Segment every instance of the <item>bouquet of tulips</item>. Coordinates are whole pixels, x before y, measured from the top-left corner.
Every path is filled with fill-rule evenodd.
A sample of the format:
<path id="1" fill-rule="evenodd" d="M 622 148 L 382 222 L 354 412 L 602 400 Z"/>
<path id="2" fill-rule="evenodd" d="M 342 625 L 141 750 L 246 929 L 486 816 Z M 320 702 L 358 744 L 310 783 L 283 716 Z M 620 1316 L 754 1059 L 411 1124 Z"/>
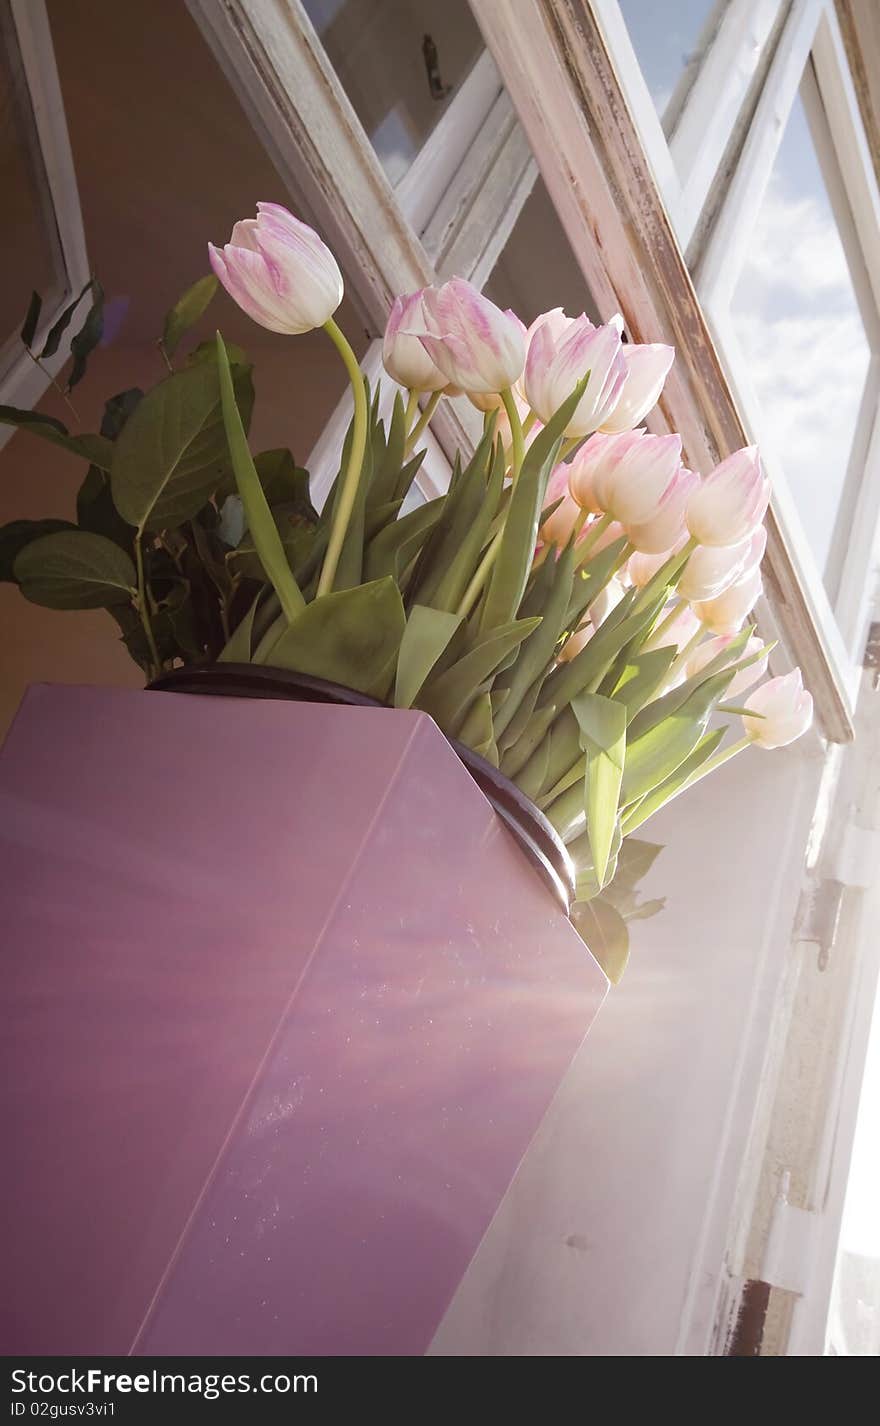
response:
<path id="1" fill-rule="evenodd" d="M 497 766 L 543 810 L 567 845 L 578 870 L 575 922 L 615 979 L 626 956 L 625 919 L 647 912 L 634 895 L 635 879 L 657 849 L 628 838 L 664 805 L 752 743 L 765 750 L 789 743 L 809 726 L 813 707 L 798 670 L 762 682 L 769 652 L 746 622 L 760 592 L 769 487 L 756 448 L 737 451 L 704 477 L 683 468 L 680 436 L 648 434 L 640 423 L 656 402 L 673 358 L 671 347 L 624 343 L 619 319 L 599 327 L 556 308 L 526 326 L 459 279 L 395 300 L 384 337 L 384 366 L 399 388 L 386 423 L 333 316 L 344 295 L 339 265 L 317 234 L 278 205 L 259 204 L 257 218 L 238 222 L 223 250 L 208 245 L 215 276 L 200 280 L 169 313 L 160 345 L 169 371 L 148 393 L 130 389 L 111 400 L 99 435 L 73 435 L 59 422 L 3 407 L 0 415 L 90 461 L 77 506 L 78 521 L 17 522 L 0 532 L 1 571 L 31 600 L 58 608 L 106 606 L 149 678 L 182 663 L 225 661 L 270 665 L 331 680 L 397 706 L 426 709 L 443 729 Z M 183 335 L 207 307 L 218 280 L 257 324 L 293 336 L 322 326 L 336 346 L 350 378 L 354 409 L 335 484 L 320 514 L 309 500 L 308 477 L 288 451 L 250 452 L 247 431 L 253 392 L 248 359 L 218 336 L 173 367 Z M 439 400 L 464 394 L 485 414 L 478 447 L 456 457 L 447 494 L 400 513 L 423 458 L 420 440 Z M 725 744 L 727 725 L 716 714 L 742 718 L 742 736 Z"/>

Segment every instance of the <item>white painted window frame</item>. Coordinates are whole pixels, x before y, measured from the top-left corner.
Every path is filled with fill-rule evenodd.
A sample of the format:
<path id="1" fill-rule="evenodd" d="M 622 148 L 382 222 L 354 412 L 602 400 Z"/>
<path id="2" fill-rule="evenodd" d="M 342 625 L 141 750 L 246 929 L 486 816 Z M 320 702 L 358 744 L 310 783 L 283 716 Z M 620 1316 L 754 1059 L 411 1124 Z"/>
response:
<path id="1" fill-rule="evenodd" d="M 768 447 L 767 459 L 774 490 L 773 504 L 820 635 L 853 707 L 858 690 L 866 627 L 873 598 L 880 519 L 880 423 L 876 417 L 880 385 L 880 209 L 880 196 L 836 16 L 829 0 L 796 0 L 782 35 L 737 166 L 695 274 L 697 290 L 748 430 L 760 444 L 762 424 L 760 403 L 750 381 L 747 360 L 736 335 L 731 314 L 731 300 L 747 254 L 748 246 L 788 117 L 811 57 L 839 172 L 841 192 L 837 204 L 845 247 L 857 243 L 865 273 L 853 272 L 873 356 L 870 365 L 844 493 L 844 509 L 831 558 L 832 591 L 836 559 L 838 579 L 837 591 L 829 594 L 805 533 L 783 466 Z M 841 197 L 850 211 L 841 210 Z"/>
<path id="2" fill-rule="evenodd" d="M 75 171 L 51 36 L 44 0 L 10 0 L 12 18 L 29 92 L 39 144 L 55 218 L 65 273 L 65 289 L 52 304 L 45 305 L 33 345 L 39 351 L 49 330 L 67 304 L 87 283 L 90 275 Z M 6 404 L 30 409 L 39 399 L 49 382 L 69 358 L 69 335 L 52 358 L 46 361 L 42 372 L 21 348 L 0 376 L 0 401 Z M 0 446 L 15 432 L 13 427 L 0 426 Z M 29 293 L 22 292 L 23 316 Z"/>
<path id="3" fill-rule="evenodd" d="M 767 44 L 786 0 L 716 0 L 717 30 L 699 66 L 686 69 L 670 102 L 680 109 L 668 139 L 644 78 L 618 0 L 590 0 L 600 22 L 625 95 L 682 248 L 688 248 L 736 126 L 751 85 L 761 65 Z"/>

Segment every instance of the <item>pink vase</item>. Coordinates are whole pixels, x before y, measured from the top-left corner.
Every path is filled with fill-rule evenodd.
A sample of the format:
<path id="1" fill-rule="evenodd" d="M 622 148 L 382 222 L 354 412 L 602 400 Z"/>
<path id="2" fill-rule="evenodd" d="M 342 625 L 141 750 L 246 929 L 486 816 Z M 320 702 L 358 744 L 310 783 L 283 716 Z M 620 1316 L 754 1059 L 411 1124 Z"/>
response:
<path id="1" fill-rule="evenodd" d="M 4 1301 L 0 1350 L 9 1354 L 416 1354 L 424 1352 L 604 994 L 605 976 L 430 718 L 416 712 L 40 685 L 30 690 L 0 756 L 5 982 L 2 1074 Z"/>

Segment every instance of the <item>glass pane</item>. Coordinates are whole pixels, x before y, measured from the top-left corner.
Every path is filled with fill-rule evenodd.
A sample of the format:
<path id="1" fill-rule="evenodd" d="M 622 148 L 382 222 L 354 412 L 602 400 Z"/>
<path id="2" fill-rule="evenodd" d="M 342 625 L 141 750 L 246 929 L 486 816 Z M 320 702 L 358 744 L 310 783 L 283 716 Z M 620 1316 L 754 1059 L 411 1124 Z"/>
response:
<path id="1" fill-rule="evenodd" d="M 761 434 L 782 462 L 811 545 L 830 588 L 833 583 L 828 565 L 836 514 L 841 502 L 871 355 L 848 254 L 813 140 L 808 114 L 819 126 L 825 123 L 815 79 L 809 72 L 789 118 L 732 303 L 734 326 L 744 349 L 749 377 L 762 405 Z M 851 224 L 850 215 L 841 211 L 845 231 Z"/>
<path id="2" fill-rule="evenodd" d="M 54 216 L 27 86 L 7 0 L 0 0 L 0 190 L 3 194 L 6 217 L 0 228 L 0 351 L 17 345 L 17 333 L 24 319 L 31 290 L 39 291 L 49 312 L 64 290 L 64 268 L 55 228 Z"/>
<path id="3" fill-rule="evenodd" d="M 601 321 L 588 288 L 542 180 L 539 176 L 483 289 L 490 299 L 504 310 L 511 308 L 528 325 L 541 312 L 561 306 L 570 317 L 585 313 L 597 324 Z"/>
<path id="4" fill-rule="evenodd" d="M 668 136 L 672 121 L 680 109 L 682 91 L 689 87 L 712 41 L 729 0 L 675 0 L 674 4 L 661 4 L 654 0 L 618 0 L 645 81 Z"/>
<path id="5" fill-rule="evenodd" d="M 304 5 L 342 85 L 372 143 L 392 185 L 399 182 L 451 102 L 483 48 L 480 34 L 466 0 L 369 0 L 304 0 Z"/>

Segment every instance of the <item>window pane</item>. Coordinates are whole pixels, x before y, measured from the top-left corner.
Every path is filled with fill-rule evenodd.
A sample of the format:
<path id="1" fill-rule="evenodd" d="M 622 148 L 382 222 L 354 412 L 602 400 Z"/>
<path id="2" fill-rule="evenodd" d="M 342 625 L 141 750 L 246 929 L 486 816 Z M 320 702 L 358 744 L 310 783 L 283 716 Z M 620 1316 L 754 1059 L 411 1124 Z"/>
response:
<path id="1" fill-rule="evenodd" d="M 369 3 L 348 3 L 344 0 L 304 0 L 304 6 L 392 185 L 399 182 L 455 96 L 484 46 L 466 0 L 373 0 Z"/>
<path id="2" fill-rule="evenodd" d="M 585 312 L 597 325 L 600 321 L 584 278 L 542 180 L 539 176 L 484 287 L 485 294 L 504 310 L 511 308 L 528 325 L 540 312 L 561 306 L 570 317 Z"/>
<path id="3" fill-rule="evenodd" d="M 48 312 L 65 290 L 64 267 L 56 235 L 53 209 L 42 161 L 25 75 L 22 67 L 8 2 L 0 0 L 0 189 L 4 197 L 5 220 L 0 227 L 0 353 L 17 347 L 17 333 L 24 319 L 31 290 L 41 293 Z"/>
<path id="4" fill-rule="evenodd" d="M 849 258 L 860 265 L 860 257 L 842 237 L 851 227 L 851 217 L 841 206 L 833 207 L 811 131 L 811 118 L 820 134 L 825 121 L 815 80 L 809 72 L 789 118 L 749 248 L 749 255 L 732 299 L 732 315 L 747 361 L 748 375 L 761 403 L 761 437 L 771 444 L 783 466 L 808 537 L 830 589 L 834 586 L 829 561 L 836 514 L 841 503 L 871 355 Z"/>
<path id="5" fill-rule="evenodd" d="M 716 32 L 729 0 L 675 0 L 674 4 L 661 4 L 654 0 L 620 0 L 620 7 L 645 81 L 668 136 L 680 108 L 683 90 L 688 89 Z"/>

